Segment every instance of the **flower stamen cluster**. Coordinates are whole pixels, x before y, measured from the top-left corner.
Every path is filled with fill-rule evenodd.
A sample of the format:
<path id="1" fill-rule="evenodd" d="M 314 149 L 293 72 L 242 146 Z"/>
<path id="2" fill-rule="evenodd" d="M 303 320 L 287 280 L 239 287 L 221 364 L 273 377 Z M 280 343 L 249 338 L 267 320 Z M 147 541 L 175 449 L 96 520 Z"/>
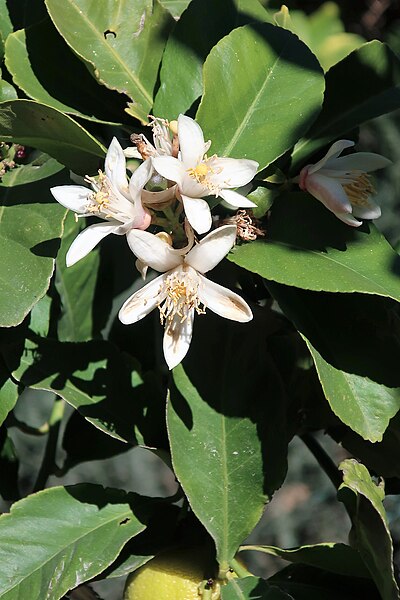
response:
<path id="1" fill-rule="evenodd" d="M 171 327 L 177 316 L 182 324 L 193 310 L 198 314 L 205 314 L 205 304 L 198 298 L 199 282 L 196 276 L 192 278 L 187 268 L 181 271 L 174 271 L 167 276 L 164 281 L 159 292 L 161 296 L 165 296 L 165 300 L 158 305 L 161 324 L 166 324 L 166 327 Z"/>

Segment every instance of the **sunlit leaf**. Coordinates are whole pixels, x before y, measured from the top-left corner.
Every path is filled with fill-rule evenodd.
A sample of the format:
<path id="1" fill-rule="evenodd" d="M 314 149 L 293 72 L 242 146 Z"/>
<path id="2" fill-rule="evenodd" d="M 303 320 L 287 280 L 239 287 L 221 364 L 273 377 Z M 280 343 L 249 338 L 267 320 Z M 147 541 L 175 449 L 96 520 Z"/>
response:
<path id="1" fill-rule="evenodd" d="M 15 600 L 28 597 L 32 600 L 43 600 L 51 590 L 51 600 L 58 600 L 69 590 L 100 573 L 115 559 L 126 542 L 144 530 L 148 512 L 146 499 L 134 494 L 90 484 L 67 487 L 54 487 L 26 498 L 13 505 L 11 512 L 0 517 L 0 599 Z"/>
<path id="2" fill-rule="evenodd" d="M 204 64 L 204 94 L 196 117 L 204 130 L 206 139 L 212 139 L 211 152 L 223 156 L 244 157 L 257 160 L 261 169 L 275 160 L 293 145 L 305 133 L 317 116 L 322 104 L 324 85 L 324 77 L 318 62 L 306 45 L 290 32 L 284 29 L 266 23 L 249 25 L 234 30 L 213 48 Z"/>
<path id="3" fill-rule="evenodd" d="M 192 0 L 189 7 L 183 14 L 169 38 L 164 52 L 160 76 L 160 88 L 155 98 L 154 111 L 155 115 L 175 120 L 180 113 L 185 113 L 201 95 L 203 91 L 203 81 L 202 69 L 204 61 L 215 44 L 233 29 L 250 22 L 259 21 L 263 22 L 269 20 L 268 12 L 260 5 L 259 0 Z"/>
<path id="4" fill-rule="evenodd" d="M 173 22 L 171 15 L 160 4 L 157 0 L 137 0 L 133 3 L 129 0 L 121 0 L 117 3 L 112 0 L 96 5 L 90 0 L 66 0 L 61 3 L 57 0 L 46 0 L 46 6 L 57 29 L 76 54 L 92 65 L 99 81 L 111 89 L 119 91 L 131 98 L 128 113 L 146 123 L 153 103 L 153 95 L 159 67 L 167 36 Z"/>

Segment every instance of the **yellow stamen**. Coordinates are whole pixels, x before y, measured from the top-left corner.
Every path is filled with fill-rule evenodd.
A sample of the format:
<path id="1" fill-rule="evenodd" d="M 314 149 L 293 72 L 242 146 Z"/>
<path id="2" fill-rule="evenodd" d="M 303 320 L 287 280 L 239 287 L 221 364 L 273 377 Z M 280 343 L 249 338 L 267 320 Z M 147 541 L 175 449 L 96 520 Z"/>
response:
<path id="1" fill-rule="evenodd" d="M 90 204 L 87 208 L 88 212 L 95 213 L 100 213 L 105 211 L 110 202 L 110 193 L 111 193 L 106 175 L 101 171 L 99 170 L 98 178 L 90 177 L 86 177 L 86 179 L 93 187 L 95 191 L 89 195 Z"/>
<path id="2" fill-rule="evenodd" d="M 196 167 L 188 169 L 188 171 L 189 175 L 199 183 L 204 183 L 204 181 L 209 172 L 212 172 L 208 165 L 206 163 L 202 162 L 196 166 Z"/>
<path id="3" fill-rule="evenodd" d="M 193 278 L 186 272 L 180 272 L 174 271 L 164 280 L 163 287 L 167 294 L 163 303 L 159 305 L 160 317 L 161 323 L 166 323 L 166 327 L 172 327 L 176 315 L 180 318 L 182 324 L 188 317 L 191 310 L 194 309 L 199 314 L 205 314 L 205 305 L 199 300 L 198 295 L 199 281 Z"/>
<path id="4" fill-rule="evenodd" d="M 375 189 L 367 173 L 360 173 L 349 183 L 344 184 L 343 187 L 351 203 L 356 206 L 364 206 L 368 204 L 369 198 L 371 195 L 375 193 Z"/>
<path id="5" fill-rule="evenodd" d="M 205 154 L 204 160 L 200 162 L 193 168 L 189 168 L 187 171 L 190 177 L 194 179 L 200 184 L 207 188 L 211 194 L 218 195 L 220 190 L 220 186 L 216 185 L 209 177 L 211 175 L 218 174 L 222 172 L 222 168 L 217 169 L 212 166 L 212 162 L 214 162 L 217 157 L 216 154 L 209 158 Z"/>

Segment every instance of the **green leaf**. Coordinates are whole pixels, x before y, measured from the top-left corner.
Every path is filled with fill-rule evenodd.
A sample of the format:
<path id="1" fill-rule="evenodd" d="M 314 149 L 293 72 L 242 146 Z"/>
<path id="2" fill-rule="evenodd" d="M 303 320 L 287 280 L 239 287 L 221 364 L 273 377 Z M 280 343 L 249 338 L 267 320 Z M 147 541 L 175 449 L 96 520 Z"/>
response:
<path id="1" fill-rule="evenodd" d="M 361 555 L 370 572 L 372 577 L 384 600 L 396 600 L 400 597 L 399 590 L 395 577 L 393 563 L 393 547 L 386 515 L 382 502 L 385 496 L 383 484 L 376 485 L 365 466 L 352 459 L 342 462 L 340 467 L 343 472 L 343 483 L 338 490 L 338 497 L 345 505 L 352 519 L 353 526 L 352 533 L 352 542 Z"/>
<path id="2" fill-rule="evenodd" d="M 385 478 L 391 478 L 395 477 L 400 479 L 400 413 L 397 413 L 395 417 L 391 420 L 384 434 L 381 442 L 372 443 L 363 439 L 349 428 L 344 426 L 339 423 L 333 427 L 329 427 L 328 434 L 352 454 L 351 455 L 356 457 L 371 470 L 379 474 Z"/>
<path id="3" fill-rule="evenodd" d="M 167 422 L 174 470 L 196 515 L 214 539 L 217 547 L 217 558 L 222 568 L 227 568 L 239 545 L 255 526 L 260 517 L 267 498 L 282 482 L 285 474 L 287 442 L 284 430 L 284 396 L 281 382 L 265 346 L 261 327 L 255 324 L 233 325 L 219 319 L 210 318 L 208 331 L 206 321 L 197 332 L 188 359 L 173 371 L 174 385 L 171 390 L 167 408 Z M 264 380 L 268 370 L 268 382 Z M 217 322 L 211 330 L 212 321 Z M 269 408 L 265 409 L 267 397 Z M 225 344 L 221 348 L 221 338 Z"/>
<path id="4" fill-rule="evenodd" d="M 105 154 L 105 149 L 98 141 L 73 119 L 53 108 L 30 100 L 12 100 L 0 103 L 0 137 L 3 141 L 19 143 L 37 148 L 47 153 L 76 173 L 81 174 L 93 173 L 97 171 L 101 159 Z"/>
<path id="5" fill-rule="evenodd" d="M 290 562 L 304 564 L 323 569 L 330 572 L 346 576 L 365 577 L 369 578 L 370 575 L 356 550 L 342 543 L 322 543 L 313 545 L 305 545 L 297 548 L 283 549 L 273 546 L 256 546 L 254 545 L 241 547 L 241 551 L 250 550 L 261 552 L 278 557 Z"/>
<path id="6" fill-rule="evenodd" d="M 62 341 L 82 342 L 91 339 L 97 332 L 93 331 L 93 322 L 95 307 L 95 294 L 100 258 L 99 248 L 95 249 L 87 256 L 71 267 L 66 267 L 65 258 L 69 247 L 80 231 L 79 223 L 75 222 L 75 214 L 71 213 L 67 217 L 61 245 L 56 262 L 56 275 L 55 284 L 61 300 L 61 314 L 58 325 L 58 338 Z"/>
<path id="7" fill-rule="evenodd" d="M 221 600 L 293 600 L 292 596 L 291 596 L 276 586 L 271 586 L 262 579 L 255 577 L 247 577 L 243 579 L 233 579 L 229 581 L 227 585 L 221 587 Z"/>
<path id="8" fill-rule="evenodd" d="M 2 258 L 0 269 L 0 326 L 5 327 L 15 326 L 21 322 L 39 299 L 44 295 L 49 286 L 62 229 L 66 210 L 58 204 L 54 202 L 48 188 L 60 181 L 57 176 L 32 184 L 28 187 L 8 188 L 0 188 L 2 203 L 0 210 L 0 251 Z"/>
<path id="9" fill-rule="evenodd" d="M 365 223 L 359 229 L 351 228 L 341 222 L 320 203 L 307 194 L 293 193 L 285 196 L 274 202 L 268 227 L 268 238 L 236 247 L 229 257 L 234 263 L 267 279 L 288 285 L 311 290 L 347 293 L 356 292 L 386 296 L 400 301 L 399 257 L 384 237 L 372 223 Z"/>
<path id="10" fill-rule="evenodd" d="M 400 343 L 395 331 L 399 326 L 393 303 L 388 300 L 372 296 L 313 293 L 269 282 L 267 286 L 285 314 L 292 322 L 305 339 L 314 360 L 323 390 L 333 412 L 347 425 L 363 437 L 372 441 L 380 441 L 389 421 L 400 408 L 400 374 L 396 366 L 400 359 Z"/>
<path id="11" fill-rule="evenodd" d="M 76 54 L 92 65 L 97 79 L 109 88 L 127 95 L 132 99 L 127 112 L 144 123 L 148 122 L 148 115 L 153 104 L 153 95 L 158 73 L 159 66 L 167 37 L 173 21 L 169 13 L 159 4 L 158 0 L 136 0 L 134 4 L 129 0 L 120 0 L 117 4 L 112 0 L 95 8 L 91 0 L 66 0 L 61 3 L 56 0 L 46 0 L 46 6 L 57 29 Z"/>
<path id="12" fill-rule="evenodd" d="M 24 185 L 50 177 L 65 168 L 64 166 L 46 154 L 38 151 L 29 164 L 18 165 L 14 168 L 6 172 L 2 177 L 0 181 L 0 186 L 9 187 Z"/>
<path id="13" fill-rule="evenodd" d="M 3 102 L 9 100 L 13 100 L 17 98 L 17 93 L 15 89 L 11 84 L 4 80 L 0 79 L 0 102 Z"/>
<path id="14" fill-rule="evenodd" d="M 29 28 L 17 31 L 9 36 L 6 43 L 5 54 L 6 67 L 13 77 L 13 82 L 31 98 L 56 109 L 65 112 L 91 120 L 105 122 L 120 121 L 123 108 L 122 98 L 118 94 L 114 93 L 99 85 L 91 75 L 83 62 L 79 60 L 60 36 L 51 21 L 48 19 Z M 47 51 L 51 47 L 51 54 Z"/>
<path id="15" fill-rule="evenodd" d="M 361 46 L 365 41 L 361 36 L 345 32 L 344 26 L 340 18 L 340 10 L 338 5 L 333 2 L 326 2 L 310 15 L 305 14 L 304 12 L 295 10 L 290 12 L 289 20 L 285 23 L 278 23 L 300 37 L 317 57 L 321 65 L 325 71 L 355 49 Z"/>
<path id="16" fill-rule="evenodd" d="M 400 387 L 390 388 L 379 384 L 365 377 L 337 369 L 323 359 L 317 350 L 306 340 L 309 349 L 313 358 L 322 387 L 333 411 L 340 419 L 363 438 L 372 442 L 378 442 L 382 440 L 383 435 L 387 428 L 390 420 L 400 409 Z"/>
<path id="17" fill-rule="evenodd" d="M 146 426 L 147 398 L 147 390 L 138 372 L 136 364 L 108 342 L 97 340 L 85 343 L 63 343 L 38 337 L 30 334 L 23 349 L 16 348 L 19 352 L 19 356 L 15 356 L 11 347 L 9 354 L 5 357 L 9 367 L 13 369 L 15 378 L 29 387 L 53 391 L 74 407 L 90 422 L 102 431 L 115 438 L 132 444 L 136 444 L 135 427 L 141 428 Z"/>
<path id="18" fill-rule="evenodd" d="M 323 100 L 324 78 L 318 62 L 306 45 L 290 32 L 266 23 L 249 25 L 234 30 L 213 48 L 204 64 L 204 94 L 196 117 L 205 131 L 205 138 L 212 140 L 211 152 L 225 156 L 258 160 L 261 169 L 275 160 L 293 145 L 307 131 L 319 112 Z"/>
<path id="19" fill-rule="evenodd" d="M 154 114 L 169 119 L 176 119 L 180 113 L 185 113 L 202 94 L 203 90 L 203 78 L 202 71 L 203 63 L 210 51 L 217 42 L 235 28 L 257 20 L 262 21 L 270 20 L 268 14 L 257 0 L 193 0 L 176 25 L 168 40 L 163 57 L 160 75 L 160 88 L 156 96 L 154 106 Z"/>
<path id="20" fill-rule="evenodd" d="M 26 598 L 33 600 L 42 600 L 46 597 L 59 600 L 66 592 L 102 572 L 117 556 L 127 541 L 145 529 L 149 501 L 136 495 L 91 484 L 83 484 L 69 487 L 54 487 L 28 497 L 14 504 L 10 513 L 0 517 L 0 598 L 7 600 Z"/>
<path id="21" fill-rule="evenodd" d="M 160 4 L 171 13 L 171 14 L 175 19 L 179 19 L 179 18 L 183 12 L 187 7 L 190 4 L 191 0 L 160 0 Z"/>
<path id="22" fill-rule="evenodd" d="M 323 108 L 314 124 L 305 137 L 299 141 L 294 150 L 291 172 L 295 173 L 299 171 L 304 161 L 312 154 L 333 140 L 342 137 L 356 127 L 369 120 L 392 111 L 400 107 L 400 62 L 390 48 L 377 40 L 373 40 L 354 51 L 339 63 L 330 69 L 326 76 L 326 88 Z"/>
<path id="23" fill-rule="evenodd" d="M 17 402 L 19 394 L 18 392 L 18 388 L 14 381 L 10 379 L 10 375 L 8 371 L 5 367 L 1 361 L 0 364 L 0 426 L 3 424 L 9 413 L 13 409 Z"/>
<path id="24" fill-rule="evenodd" d="M 4 41 L 6 40 L 8 35 L 13 31 L 13 25 L 10 18 L 7 0 L 0 0 L 0 32 L 1 36 Z"/>

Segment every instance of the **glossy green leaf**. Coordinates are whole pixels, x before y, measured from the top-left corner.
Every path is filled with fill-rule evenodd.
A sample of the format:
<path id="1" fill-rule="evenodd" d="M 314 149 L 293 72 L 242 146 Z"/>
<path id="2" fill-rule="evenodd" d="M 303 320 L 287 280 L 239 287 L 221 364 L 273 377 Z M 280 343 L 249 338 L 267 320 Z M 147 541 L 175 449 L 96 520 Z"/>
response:
<path id="1" fill-rule="evenodd" d="M 76 486 L 54 487 L 28 497 L 14 504 L 10 513 L 0 517 L 0 598 L 7 600 L 19 600 L 24 597 L 33 600 L 42 600 L 46 597 L 59 600 L 66 592 L 100 573 L 115 559 L 126 542 L 144 530 L 148 511 L 146 500 L 134 494 L 90 484 L 84 484 Z"/>
<path id="2" fill-rule="evenodd" d="M 123 102 L 120 96 L 99 85 L 89 72 L 86 66 L 71 50 L 58 33 L 49 18 L 27 29 L 21 29 L 10 35 L 7 39 L 5 51 L 5 59 L 7 68 L 13 78 L 14 83 L 29 97 L 42 103 L 64 112 L 91 120 L 107 122 L 121 120 L 123 108 Z M 50 46 L 51 52 L 47 52 Z"/>
<path id="3" fill-rule="evenodd" d="M 394 572 L 393 561 L 393 546 L 386 514 L 382 502 L 385 496 L 383 483 L 375 484 L 365 466 L 352 459 L 342 462 L 340 467 L 343 472 L 343 483 L 338 490 L 338 497 L 345 505 L 352 519 L 353 526 L 351 534 L 353 546 L 357 548 L 369 570 L 374 581 L 381 594 L 383 600 L 398 600 L 400 595 Z"/>
<path id="4" fill-rule="evenodd" d="M 0 103 L 0 138 L 7 142 L 13 142 L 37 148 L 47 153 L 76 173 L 83 174 L 88 174 L 96 172 L 105 153 L 105 149 L 98 141 L 73 119 L 53 108 L 30 100 L 13 100 Z"/>
<path id="5" fill-rule="evenodd" d="M 331 68 L 326 76 L 326 88 L 323 107 L 317 119 L 305 137 L 299 141 L 294 150 L 292 166 L 292 172 L 296 173 L 300 168 L 307 157 L 332 141 L 345 136 L 350 131 L 361 124 L 380 115 L 385 114 L 400 107 L 400 61 L 388 46 L 374 39 L 354 51 L 339 63 Z"/>
<path id="6" fill-rule="evenodd" d="M 52 200 L 48 187 L 57 184 L 57 175 L 33 184 L 28 187 L 0 188 L 2 203 L 0 210 L 0 250 L 2 258 L 0 269 L 0 326 L 5 327 L 14 326 L 21 323 L 33 306 L 46 293 L 54 267 L 54 259 L 57 252 L 66 210 Z"/>
<path id="7" fill-rule="evenodd" d="M 154 106 L 154 115 L 175 120 L 180 113 L 185 113 L 201 95 L 203 91 L 203 78 L 202 69 L 204 61 L 215 44 L 232 30 L 247 23 L 257 21 L 269 21 L 268 13 L 260 4 L 258 0 L 192 0 L 188 8 L 181 17 L 170 36 L 164 52 L 160 76 L 160 88 L 156 96 Z"/>
<path id="8" fill-rule="evenodd" d="M 0 361 L 0 426 L 3 424 L 9 413 L 14 407 L 17 402 L 18 396 L 19 396 L 17 384 L 11 379 L 8 371 Z"/>
<path id="9" fill-rule="evenodd" d="M 167 36 L 173 22 L 169 13 L 159 4 L 158 0 L 136 0 L 134 4 L 129 0 L 121 0 L 117 3 L 112 0 L 96 5 L 90 0 L 66 0 L 61 3 L 57 0 L 46 0 L 46 6 L 57 29 L 76 54 L 92 65 L 96 76 L 101 83 L 128 96 L 132 101 L 127 109 L 128 113 L 144 123 L 148 123 L 148 115 L 153 104 L 153 95 L 159 67 Z"/>
<path id="10" fill-rule="evenodd" d="M 17 98 L 17 93 L 14 87 L 8 82 L 4 80 L 0 79 L 0 102 L 3 102 L 9 100 L 13 100 Z"/>
<path id="11" fill-rule="evenodd" d="M 12 187 L 29 184 L 39 180 L 48 178 L 62 170 L 64 166 L 46 154 L 39 151 L 28 164 L 19 165 L 15 168 L 8 171 L 3 175 L 0 181 L 0 187 Z"/>
<path id="12" fill-rule="evenodd" d="M 90 340 L 96 333 L 93 329 L 93 319 L 96 308 L 95 303 L 95 293 L 100 259 L 99 254 L 99 248 L 95 249 L 87 256 L 71 267 L 67 267 L 65 262 L 66 254 L 71 244 L 80 231 L 80 224 L 75 221 L 75 215 L 71 212 L 67 217 L 61 245 L 56 262 L 56 275 L 55 284 L 61 300 L 61 314 L 58 325 L 58 337 L 60 341 L 79 342 Z"/>
<path id="13" fill-rule="evenodd" d="M 212 139 L 211 152 L 219 155 L 258 160 L 261 169 L 275 160 L 291 147 L 307 130 L 315 119 L 322 104 L 324 85 L 324 77 L 318 62 L 306 45 L 290 32 L 267 23 L 245 26 L 234 30 L 213 48 L 204 64 L 204 94 L 196 117 L 204 130 L 206 139 Z"/>
<path id="14" fill-rule="evenodd" d="M 391 388 L 377 383 L 363 376 L 337 369 L 323 359 L 317 350 L 306 340 L 309 349 L 313 358 L 322 387 L 333 411 L 340 419 L 363 438 L 372 442 L 378 442 L 382 440 L 383 435 L 387 428 L 390 420 L 400 409 L 400 387 Z"/>
<path id="15" fill-rule="evenodd" d="M 171 14 L 175 19 L 179 19 L 179 18 L 183 12 L 187 7 L 190 4 L 191 0 L 160 0 L 160 4 L 171 13 Z"/>
<path id="16" fill-rule="evenodd" d="M 364 225 L 356 229 L 345 225 L 316 200 L 307 194 L 294 193 L 286 195 L 275 202 L 271 212 L 272 216 L 269 222 L 267 238 L 235 248 L 228 258 L 242 267 L 273 281 L 310 290 L 348 293 L 355 292 L 387 296 L 400 301 L 400 258 L 384 237 L 372 223 Z"/>
<path id="17" fill-rule="evenodd" d="M 279 557 L 289 562 L 303 564 L 312 566 L 345 576 L 370 577 L 369 573 L 356 550 L 342 543 L 321 543 L 313 545 L 305 545 L 297 548 L 283 549 L 273 546 L 243 546 L 240 550 L 252 550 L 265 553 L 274 556 Z"/>
<path id="18" fill-rule="evenodd" d="M 276 586 L 272 586 L 262 579 L 255 577 L 247 577 L 243 579 L 231 579 L 226 586 L 222 586 L 221 591 L 221 600 L 294 600 L 291 596 Z"/>
<path id="19" fill-rule="evenodd" d="M 136 366 L 129 358 L 120 352 L 110 343 L 98 340 L 85 343 L 63 343 L 30 335 L 18 357 L 5 357 L 9 364 L 13 369 L 15 378 L 29 387 L 53 391 L 74 407 L 89 421 L 104 432 L 115 438 L 132 444 L 136 443 L 135 434 L 135 425 L 145 422 L 145 396 L 144 387 Z"/>
<path id="20" fill-rule="evenodd" d="M 223 568 L 227 568 L 239 545 L 255 526 L 260 517 L 267 498 L 281 483 L 284 476 L 287 444 L 284 428 L 284 399 L 282 385 L 266 348 L 262 334 L 256 324 L 231 325 L 220 319 L 212 329 L 206 331 L 207 323 L 203 323 L 203 330 L 197 330 L 190 354 L 184 365 L 173 369 L 174 385 L 171 390 L 167 411 L 167 422 L 174 470 L 196 515 L 215 540 L 218 560 Z M 268 368 L 269 374 L 267 383 L 264 375 Z M 270 409 L 265 410 L 266 401 Z M 221 348 L 221 338 L 225 342 Z"/>
<path id="21" fill-rule="evenodd" d="M 268 288 L 285 314 L 292 322 L 305 339 L 314 359 L 323 390 L 333 412 L 347 425 L 363 437 L 372 441 L 380 441 L 389 421 L 400 408 L 400 374 L 396 366 L 400 359 L 400 340 L 393 330 L 396 319 L 392 301 L 374 296 L 316 293 L 268 282 Z"/>

